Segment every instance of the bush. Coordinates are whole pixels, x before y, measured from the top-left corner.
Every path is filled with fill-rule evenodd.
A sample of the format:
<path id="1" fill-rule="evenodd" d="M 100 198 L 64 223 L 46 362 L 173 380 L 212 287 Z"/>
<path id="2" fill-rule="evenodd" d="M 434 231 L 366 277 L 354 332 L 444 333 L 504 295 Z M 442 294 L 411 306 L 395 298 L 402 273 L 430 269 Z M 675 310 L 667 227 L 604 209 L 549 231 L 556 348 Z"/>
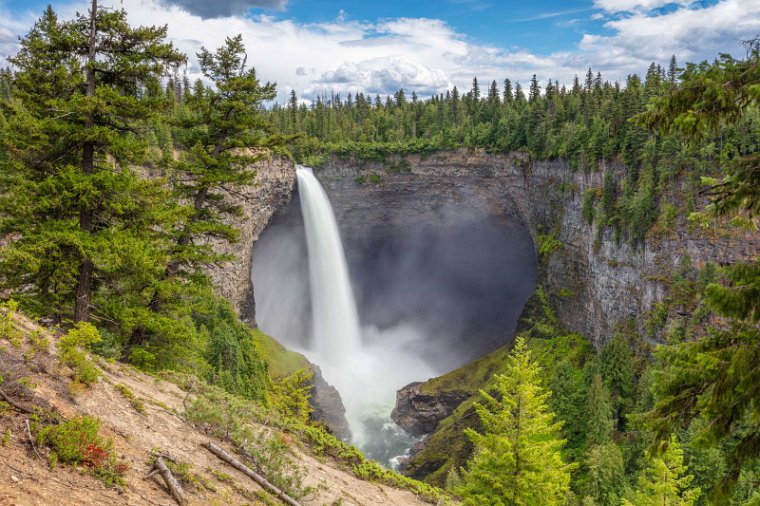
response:
<path id="1" fill-rule="evenodd" d="M 49 461 L 52 468 L 58 463 L 81 466 L 89 470 L 108 485 L 124 485 L 124 475 L 129 468 L 126 464 L 118 463 L 111 439 L 103 440 L 99 434 L 100 422 L 97 418 L 86 416 L 80 416 L 56 425 L 39 426 L 38 422 L 34 424 L 35 438 L 38 445 L 49 447 L 51 451 Z"/>
<path id="2" fill-rule="evenodd" d="M 59 357 L 61 364 L 65 365 L 71 368 L 75 372 L 74 380 L 86 385 L 94 383 L 100 376 L 101 372 L 88 358 L 80 349 L 93 345 L 101 340 L 98 330 L 91 324 L 86 322 L 80 322 L 63 337 L 59 341 L 58 346 L 60 353 Z"/>
<path id="3" fill-rule="evenodd" d="M 301 423 L 308 423 L 313 409 L 309 402 L 311 386 L 310 382 L 313 376 L 313 372 L 307 369 L 300 369 L 278 380 L 273 383 L 272 394 L 272 406 L 285 417 L 289 417 L 294 419 Z"/>

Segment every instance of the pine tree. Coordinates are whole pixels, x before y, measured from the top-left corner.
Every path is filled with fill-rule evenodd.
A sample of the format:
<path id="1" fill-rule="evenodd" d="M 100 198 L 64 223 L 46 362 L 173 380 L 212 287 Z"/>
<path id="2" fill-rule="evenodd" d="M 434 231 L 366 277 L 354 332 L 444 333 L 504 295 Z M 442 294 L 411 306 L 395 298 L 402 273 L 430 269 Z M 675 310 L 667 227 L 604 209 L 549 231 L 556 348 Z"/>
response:
<path id="1" fill-rule="evenodd" d="M 155 100 L 165 100 L 165 95 L 150 93 L 150 84 L 185 58 L 165 41 L 166 27 L 129 27 L 124 10 L 98 10 L 97 0 L 93 0 L 88 14 L 78 14 L 73 21 L 60 22 L 50 6 L 21 43 L 20 52 L 10 59 L 17 69 L 14 98 L 8 105 L 8 123 L 1 141 L 5 150 L 14 153 L 14 159 L 5 161 L 2 194 L 2 232 L 18 234 L 21 238 L 5 247 L 0 264 L 3 286 L 17 290 L 18 297 L 37 314 L 48 314 L 58 319 L 89 320 L 93 307 L 93 296 L 100 286 L 116 283 L 119 278 L 148 276 L 161 252 L 155 236 L 165 218 L 159 208 L 164 199 L 159 181 L 141 179 L 128 167 L 142 158 L 145 146 L 136 134 L 155 108 Z"/>
<path id="2" fill-rule="evenodd" d="M 482 435 L 470 429 L 466 432 L 475 447 L 474 456 L 463 474 L 463 482 L 456 490 L 467 505 L 564 505 L 569 492 L 570 472 L 573 466 L 563 463 L 561 452 L 564 441 L 558 437 L 561 426 L 547 405 L 550 393 L 540 386 L 541 369 L 531 358 L 531 354 L 522 338 L 517 338 L 504 374 L 494 375 L 493 395 L 481 391 L 482 404 L 475 404 L 484 429 Z"/>
<path id="3" fill-rule="evenodd" d="M 666 451 L 660 457 L 650 457 L 648 466 L 638 478 L 638 485 L 629 498 L 622 501 L 623 506 L 693 506 L 701 494 L 700 488 L 689 488 L 693 477 L 688 474 L 688 470 L 683 461 L 683 452 L 673 437 L 670 442 Z"/>
<path id="4" fill-rule="evenodd" d="M 283 142 L 281 137 L 272 135 L 272 127 L 259 110 L 263 101 L 275 97 L 275 84 L 261 84 L 253 67 L 249 68 L 241 35 L 226 38 L 225 44 L 213 53 L 204 48 L 197 54 L 202 72 L 215 86 L 196 90 L 178 113 L 176 134 L 177 142 L 183 153 L 173 167 L 176 175 L 173 181 L 176 197 L 191 204 L 183 222 L 176 229 L 171 257 L 164 273 L 153 286 L 153 295 L 149 305 L 152 315 L 162 312 L 165 302 L 179 298 L 178 302 L 184 305 L 186 297 L 182 293 L 188 286 L 182 279 L 198 280 L 203 277 L 201 268 L 211 263 L 226 260 L 226 256 L 215 253 L 209 243 L 209 239 L 235 242 L 239 232 L 228 223 L 229 218 L 240 214 L 240 208 L 229 204 L 223 192 L 234 192 L 242 186 L 252 182 L 256 174 L 249 166 L 270 155 L 271 148 Z M 143 318 L 143 323 L 135 327 L 124 349 L 123 358 L 129 358 L 135 346 L 139 346 L 152 335 L 156 335 L 166 326 L 147 313 Z M 150 329 L 152 320 L 158 327 Z"/>

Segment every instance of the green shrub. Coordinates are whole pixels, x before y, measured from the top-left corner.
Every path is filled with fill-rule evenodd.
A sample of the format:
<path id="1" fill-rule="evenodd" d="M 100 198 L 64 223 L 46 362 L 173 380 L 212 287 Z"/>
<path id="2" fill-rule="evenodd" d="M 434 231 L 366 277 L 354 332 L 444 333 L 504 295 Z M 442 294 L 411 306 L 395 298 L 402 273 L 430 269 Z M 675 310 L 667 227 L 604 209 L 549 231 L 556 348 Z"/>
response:
<path id="1" fill-rule="evenodd" d="M 300 369 L 291 374 L 284 377 L 273 382 L 272 393 L 272 406 L 284 416 L 292 418 L 303 424 L 307 423 L 313 410 L 309 401 L 311 397 L 311 386 L 310 382 L 313 376 L 313 371 L 306 369 Z"/>
<path id="2" fill-rule="evenodd" d="M 548 261 L 552 254 L 563 247 L 562 241 L 557 238 L 555 234 L 546 234 L 548 235 L 538 234 L 537 237 L 539 258 L 543 261 Z"/>
<path id="3" fill-rule="evenodd" d="M 85 322 L 80 322 L 63 337 L 59 340 L 58 347 L 60 351 L 59 358 L 61 363 L 71 368 L 75 374 L 74 379 L 79 382 L 85 385 L 89 385 L 95 382 L 100 376 L 101 372 L 88 358 L 81 348 L 86 348 L 100 341 L 101 337 L 97 330 L 92 324 Z"/>
<path id="4" fill-rule="evenodd" d="M 21 343 L 21 337 L 22 335 L 15 322 L 15 318 L 18 308 L 18 303 L 12 299 L 0 305 L 0 339 L 4 338 L 8 340 L 13 346 L 18 347 Z"/>
<path id="5" fill-rule="evenodd" d="M 97 418 L 88 416 L 80 416 L 56 425 L 41 426 L 36 421 L 34 425 L 35 438 L 38 445 L 47 447 L 51 450 L 49 461 L 52 467 L 60 463 L 83 467 L 89 470 L 108 485 L 124 485 L 124 475 L 129 467 L 125 464 L 118 463 L 111 439 L 104 440 L 99 434 L 100 422 Z"/>

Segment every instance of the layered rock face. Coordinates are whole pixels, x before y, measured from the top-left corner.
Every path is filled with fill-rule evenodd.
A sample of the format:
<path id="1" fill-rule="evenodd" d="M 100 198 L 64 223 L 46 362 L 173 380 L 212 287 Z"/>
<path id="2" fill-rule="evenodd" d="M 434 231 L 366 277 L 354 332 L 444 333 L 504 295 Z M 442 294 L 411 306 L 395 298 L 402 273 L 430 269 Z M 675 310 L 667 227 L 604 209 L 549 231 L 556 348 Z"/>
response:
<path id="1" fill-rule="evenodd" d="M 417 245 L 408 238 L 422 235 L 431 238 L 418 253 L 423 258 L 434 247 L 454 251 L 449 267 L 458 263 L 492 266 L 485 269 L 464 269 L 457 283 L 461 286 L 469 272 L 481 275 L 497 268 L 493 256 L 465 255 L 469 241 L 498 236 L 506 229 L 528 234 L 539 245 L 541 235 L 551 235 L 561 242 L 561 248 L 544 260 L 540 275 L 563 326 L 588 336 L 598 348 L 613 336 L 617 325 L 631 318 L 641 327 L 655 304 L 666 296 L 671 274 L 687 254 L 696 268 L 708 262 L 731 263 L 756 256 L 760 250 L 759 234 L 726 233 L 716 229 L 689 229 L 682 223 L 665 235 L 650 239 L 637 248 L 615 242 L 608 231 L 599 236 L 594 226 L 586 223 L 581 212 L 585 190 L 602 188 L 604 170 L 587 173 L 572 171 L 565 161 L 531 161 L 524 155 L 495 155 L 462 151 L 389 158 L 382 162 L 334 158 L 315 172 L 332 200 L 356 283 L 360 309 L 376 306 L 378 292 L 395 295 L 412 315 L 430 309 L 427 315 L 450 317 L 449 306 L 435 306 L 436 297 L 405 297 L 411 289 L 393 290 L 392 286 L 410 277 L 405 264 L 388 260 Z M 245 193 L 252 199 L 245 205 L 241 241 L 230 249 L 240 260 L 212 273 L 221 293 L 231 298 L 247 317 L 253 318 L 250 278 L 251 248 L 278 209 L 287 214 L 286 207 L 294 189 L 294 171 L 288 163 L 274 162 L 259 167 L 259 185 Z M 396 418 L 416 434 L 428 433 L 454 408 L 460 397 L 453 391 L 450 399 L 426 399 L 413 384 L 401 392 Z M 474 320 L 489 321 L 493 324 L 472 332 L 481 334 L 460 347 L 459 364 L 441 359 L 441 363 L 451 369 L 507 342 L 513 329 L 493 315 L 507 310 L 497 305 L 485 308 Z M 505 235 L 490 246 L 486 241 L 471 246 L 469 250 L 503 250 L 515 236 Z M 386 323 L 383 311 L 361 316 L 380 326 Z M 433 357 L 437 350 L 456 345 L 442 338 L 428 351 Z M 527 266 L 536 259 L 532 251 L 517 270 L 536 269 Z M 504 298 L 505 293 L 494 287 L 492 299 Z M 489 291 L 488 279 L 478 286 L 479 293 Z M 446 285 L 432 284 L 442 291 Z"/>
<path id="2" fill-rule="evenodd" d="M 570 329 L 586 335 L 599 347 L 612 337 L 617 325 L 631 318 L 642 324 L 644 317 L 666 294 L 668 278 L 678 267 L 682 257 L 688 255 L 697 269 L 708 262 L 731 263 L 756 256 L 760 250 L 760 235 L 749 232 L 728 234 L 718 229 L 689 229 L 677 225 L 668 235 L 647 241 L 636 249 L 625 243 L 617 244 L 608 231 L 598 237 L 594 226 L 586 223 L 582 215 L 584 190 L 602 188 L 604 170 L 587 173 L 572 171 L 565 161 L 530 161 L 523 155 L 493 155 L 460 151 L 426 156 L 414 155 L 392 158 L 384 163 L 334 159 L 317 173 L 330 194 L 342 227 L 349 235 L 355 228 L 372 227 L 373 223 L 351 220 L 351 214 L 358 214 L 362 208 L 376 208 L 377 226 L 395 226 L 407 219 L 401 206 L 396 206 L 389 194 L 414 194 L 421 208 L 435 209 L 447 206 L 455 214 L 474 200 L 486 201 L 494 216 L 526 227 L 537 245 L 541 234 L 553 234 L 562 244 L 561 249 L 549 257 L 542 274 L 561 322 Z M 357 186 L 357 177 L 367 182 Z M 349 190 L 351 184 L 359 187 Z"/>
<path id="3" fill-rule="evenodd" d="M 256 171 L 255 184 L 241 188 L 227 197 L 230 202 L 242 208 L 242 215 L 232 220 L 230 224 L 236 227 L 240 232 L 239 242 L 232 244 L 221 241 L 212 244 L 216 252 L 234 255 L 236 260 L 219 265 L 212 265 L 207 269 L 219 294 L 232 302 L 244 318 L 254 321 L 255 311 L 252 294 L 251 278 L 252 246 L 264 230 L 277 210 L 284 208 L 291 198 L 295 185 L 295 170 L 292 162 L 279 158 L 275 158 L 255 164 L 250 169 Z"/>

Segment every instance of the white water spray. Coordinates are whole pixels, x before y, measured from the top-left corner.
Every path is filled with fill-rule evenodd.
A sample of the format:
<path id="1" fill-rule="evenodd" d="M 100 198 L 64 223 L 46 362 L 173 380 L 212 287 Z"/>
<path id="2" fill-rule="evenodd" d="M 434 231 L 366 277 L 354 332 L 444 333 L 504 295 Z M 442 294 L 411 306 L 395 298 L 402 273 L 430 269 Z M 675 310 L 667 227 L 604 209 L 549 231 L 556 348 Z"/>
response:
<path id="1" fill-rule="evenodd" d="M 346 366 L 360 346 L 360 336 L 359 323 L 355 301 L 350 283 L 347 264 L 335 217 L 328 198 L 322 187 L 309 168 L 297 166 L 297 175 L 307 242 L 314 330 L 313 350 L 323 363 L 338 367 Z"/>

